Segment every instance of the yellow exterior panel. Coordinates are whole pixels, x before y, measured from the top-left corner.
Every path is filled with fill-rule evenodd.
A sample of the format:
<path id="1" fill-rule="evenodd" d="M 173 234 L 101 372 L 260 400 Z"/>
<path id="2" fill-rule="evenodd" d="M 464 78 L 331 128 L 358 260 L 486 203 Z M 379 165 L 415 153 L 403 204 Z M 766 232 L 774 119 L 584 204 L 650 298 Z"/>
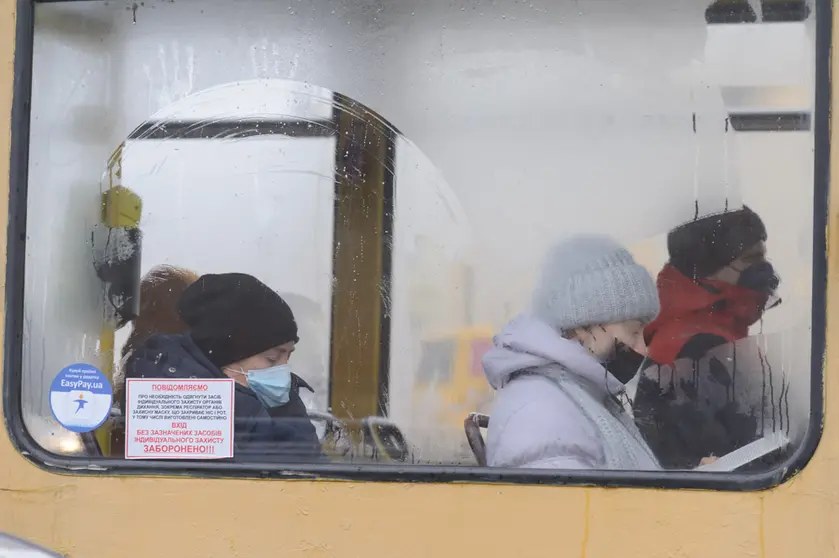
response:
<path id="1" fill-rule="evenodd" d="M 0 434 L 0 529 L 79 558 L 172 556 L 208 558 L 242 556 L 332 557 L 337 556 L 393 557 L 464 556 L 487 558 L 536 557 L 628 558 L 835 557 L 839 546 L 839 414 L 831 413 L 839 399 L 839 380 L 827 374 L 827 426 L 819 449 L 810 465 L 792 481 L 769 492 L 748 493 L 446 484 L 415 485 L 312 481 L 267 481 L 54 475 L 38 468 L 16 452 L 4 429 Z M 0 0 L 0 72 L 0 114 L 10 114 L 15 0 Z M 829 338 L 839 335 L 839 250 L 830 253 Z M 9 120 L 0 120 L 0 176 L 8 177 Z M 831 200 L 831 246 L 838 246 L 839 200 Z M 839 367 L 839 342 L 832 342 L 827 353 L 827 369 Z M 0 208 L 0 230 L 5 243 L 6 205 Z M 839 168 L 839 159 L 833 151 L 834 168 Z M 7 193 L 8 185 L 4 177 L 0 186 Z"/>

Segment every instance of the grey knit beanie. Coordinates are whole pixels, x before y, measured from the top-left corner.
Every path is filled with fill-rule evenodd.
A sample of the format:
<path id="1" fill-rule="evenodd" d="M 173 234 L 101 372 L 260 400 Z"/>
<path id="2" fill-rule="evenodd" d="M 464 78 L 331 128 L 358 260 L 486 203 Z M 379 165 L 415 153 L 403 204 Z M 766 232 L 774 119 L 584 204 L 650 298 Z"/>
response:
<path id="1" fill-rule="evenodd" d="M 536 316 L 561 332 L 581 327 L 637 320 L 646 323 L 655 318 L 660 309 L 656 285 L 648 271 L 637 263 L 626 249 L 608 237 L 598 236 L 579 236 L 559 242 L 550 251 L 544 264 L 541 279 L 533 295 L 533 311 Z"/>

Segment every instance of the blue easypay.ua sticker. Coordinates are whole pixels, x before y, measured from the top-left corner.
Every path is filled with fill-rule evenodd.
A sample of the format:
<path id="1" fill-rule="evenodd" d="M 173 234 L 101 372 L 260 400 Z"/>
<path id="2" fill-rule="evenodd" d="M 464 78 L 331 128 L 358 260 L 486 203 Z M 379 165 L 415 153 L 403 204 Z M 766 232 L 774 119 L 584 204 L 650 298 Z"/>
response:
<path id="1" fill-rule="evenodd" d="M 111 384 L 102 372 L 95 367 L 87 364 L 80 363 L 68 366 L 61 370 L 52 383 L 50 389 L 50 406 L 54 417 L 63 427 L 71 431 L 80 433 L 94 430 L 104 423 L 110 413 L 113 394 Z"/>

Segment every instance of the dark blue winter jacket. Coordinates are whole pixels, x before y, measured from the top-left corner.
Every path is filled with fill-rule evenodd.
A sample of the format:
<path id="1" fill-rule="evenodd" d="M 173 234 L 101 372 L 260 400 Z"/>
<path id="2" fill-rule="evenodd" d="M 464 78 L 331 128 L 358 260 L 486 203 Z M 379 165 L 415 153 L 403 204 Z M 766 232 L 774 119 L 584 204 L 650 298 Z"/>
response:
<path id="1" fill-rule="evenodd" d="M 235 387 L 234 460 L 250 462 L 321 462 L 325 459 L 313 425 L 307 416 L 286 417 L 280 416 L 272 417 L 252 390 L 237 383 Z M 160 378 L 179 379 L 202 378 L 227 378 L 220 369 L 210 362 L 187 334 L 175 335 L 156 335 L 151 337 L 129 357 L 125 367 L 125 378 Z"/>

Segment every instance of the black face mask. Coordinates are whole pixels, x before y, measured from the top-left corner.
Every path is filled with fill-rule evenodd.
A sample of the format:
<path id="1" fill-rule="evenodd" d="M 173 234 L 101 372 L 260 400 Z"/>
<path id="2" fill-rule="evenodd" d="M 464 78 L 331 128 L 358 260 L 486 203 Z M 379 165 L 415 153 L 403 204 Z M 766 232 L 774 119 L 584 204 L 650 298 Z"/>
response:
<path id="1" fill-rule="evenodd" d="M 762 262 L 751 265 L 741 272 L 737 284 L 737 286 L 769 295 L 772 295 L 779 286 L 780 280 L 773 267 L 770 262 Z"/>
<path id="2" fill-rule="evenodd" d="M 629 346 L 619 341 L 615 341 L 615 349 L 610 357 L 603 364 L 606 369 L 617 379 L 624 384 L 628 383 L 636 375 L 644 361 L 645 357 L 634 351 Z"/>

